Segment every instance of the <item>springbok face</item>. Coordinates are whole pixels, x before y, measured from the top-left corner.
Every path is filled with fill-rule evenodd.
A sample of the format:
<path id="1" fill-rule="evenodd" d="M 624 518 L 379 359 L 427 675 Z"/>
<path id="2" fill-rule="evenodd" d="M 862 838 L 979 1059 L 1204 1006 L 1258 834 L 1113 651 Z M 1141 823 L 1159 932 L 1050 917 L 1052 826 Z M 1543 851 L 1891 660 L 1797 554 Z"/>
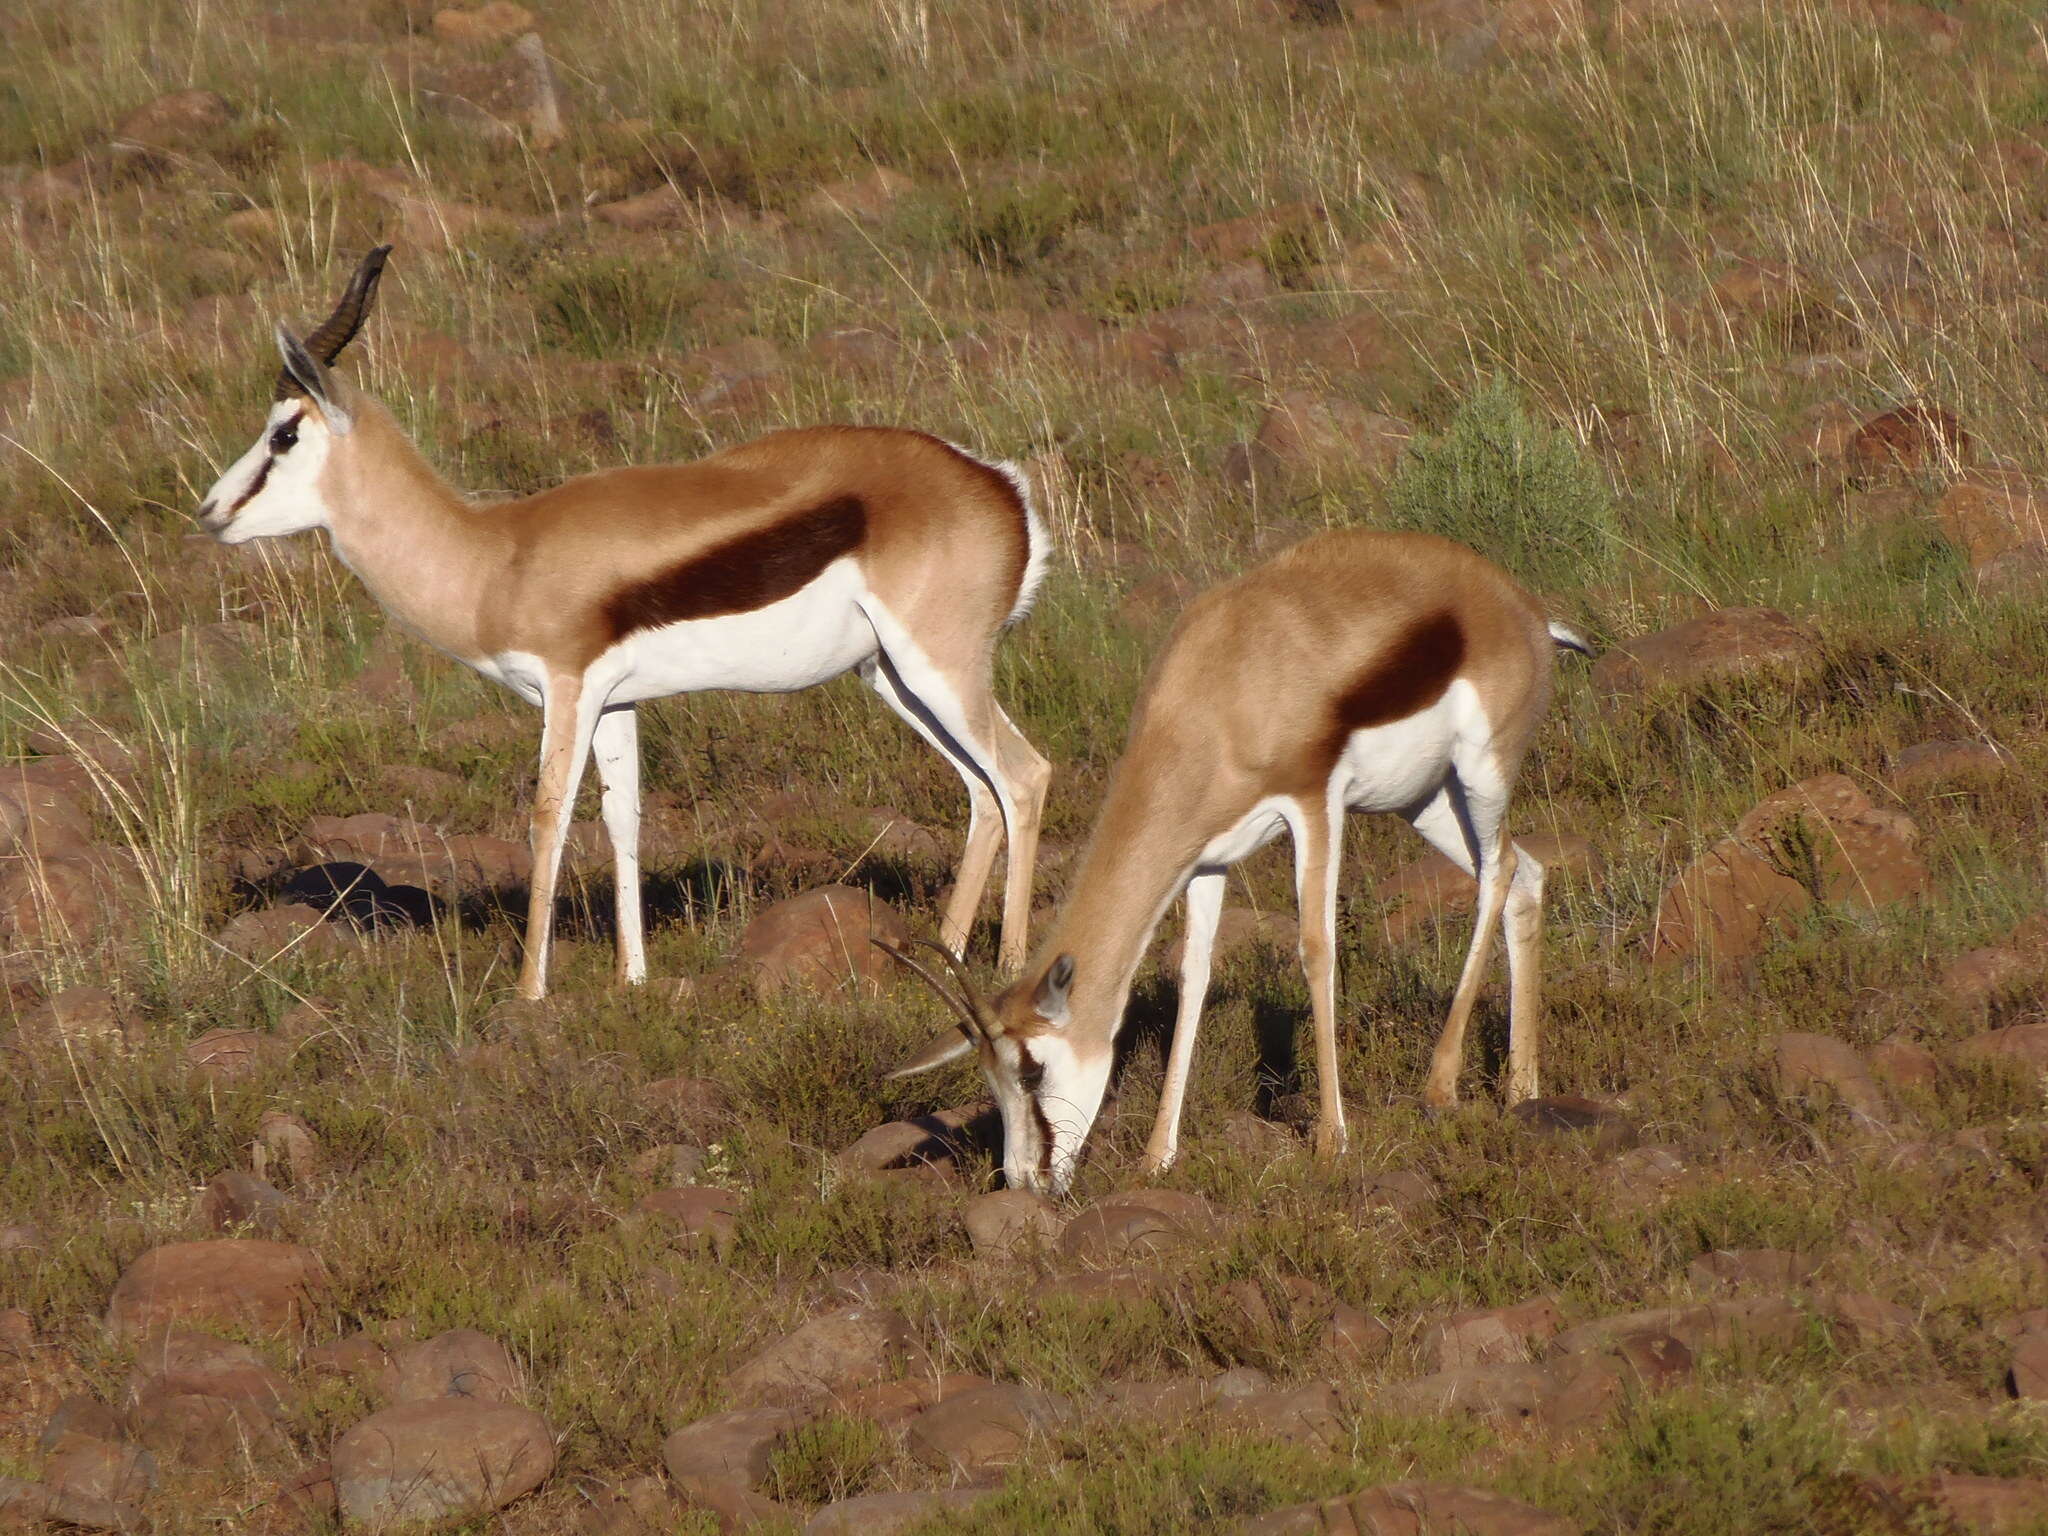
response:
<path id="1" fill-rule="evenodd" d="M 255 444 L 221 476 L 195 514 L 202 528 L 222 543 L 235 544 L 327 526 L 331 520 L 325 472 L 334 454 L 342 448 L 352 425 L 348 391 L 328 369 L 367 317 L 389 248 L 385 245 L 365 256 L 335 312 L 302 343 L 280 324 L 276 337 L 283 361 L 273 405 Z"/>
<path id="2" fill-rule="evenodd" d="M 962 991 L 957 997 L 925 969 L 899 952 L 898 957 L 925 978 L 954 1008 L 962 1022 L 959 1030 L 948 1030 L 888 1074 L 895 1077 L 926 1071 L 973 1051 L 995 1096 L 1004 1126 L 1004 1169 L 1008 1187 L 1064 1195 L 1074 1176 L 1080 1151 L 1099 1110 L 1113 1065 L 1113 1041 L 1080 1038 L 1073 1029 L 1069 1004 L 1075 968 L 1072 956 L 1059 955 L 1034 979 L 1020 980 L 987 1005 L 976 997 L 962 969 L 948 960 Z"/>

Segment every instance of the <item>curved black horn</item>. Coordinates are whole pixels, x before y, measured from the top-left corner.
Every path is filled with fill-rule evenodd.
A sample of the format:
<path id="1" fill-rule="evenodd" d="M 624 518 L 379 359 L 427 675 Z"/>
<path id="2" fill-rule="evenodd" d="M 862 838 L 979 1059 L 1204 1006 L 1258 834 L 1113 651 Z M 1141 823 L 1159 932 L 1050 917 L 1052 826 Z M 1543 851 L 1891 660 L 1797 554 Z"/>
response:
<path id="1" fill-rule="evenodd" d="M 985 1034 L 992 1036 L 1001 1032 L 990 1017 L 970 974 L 961 958 L 948 948 L 928 938 L 916 937 L 913 942 L 930 949 L 939 955 L 959 991 L 961 998 L 972 1012 L 978 1028 Z"/>
<path id="2" fill-rule="evenodd" d="M 381 274 L 392 248 L 389 244 L 374 248 L 361 261 L 340 301 L 329 317 L 303 341 L 306 348 L 322 365 L 332 365 L 348 343 L 359 331 L 367 318 Z M 287 371 L 281 371 L 275 398 L 282 400 L 303 392 Z"/>
<path id="3" fill-rule="evenodd" d="M 918 976 L 959 1015 L 968 1028 L 970 1035 L 978 1039 L 987 1037 L 989 1033 L 979 1009 L 947 987 L 933 972 L 898 945 L 871 935 L 869 941 Z M 950 952 L 926 940 L 912 940 L 939 950 L 941 954 L 950 957 Z"/>

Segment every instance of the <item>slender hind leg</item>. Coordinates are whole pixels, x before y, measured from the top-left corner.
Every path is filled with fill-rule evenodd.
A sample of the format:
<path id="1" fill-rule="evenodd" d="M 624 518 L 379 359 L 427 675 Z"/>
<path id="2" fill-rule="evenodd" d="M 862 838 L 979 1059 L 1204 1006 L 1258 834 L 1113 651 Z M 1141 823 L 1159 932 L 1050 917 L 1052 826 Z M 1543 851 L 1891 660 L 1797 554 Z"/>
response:
<path id="1" fill-rule="evenodd" d="M 891 706 L 953 763 L 968 783 L 973 808 L 968 845 L 945 922 L 948 946 L 962 949 L 992 868 L 995 840 L 1007 829 L 1012 840 L 1000 958 L 1005 969 L 1021 968 L 1027 954 L 1031 867 L 1023 855 L 1035 856 L 1039 812 L 1051 769 L 1000 711 L 989 690 L 987 650 L 977 652 L 972 663 L 949 669 L 936 663 L 880 605 L 867 610 L 882 648 L 867 670 L 870 682 Z M 974 793 L 977 782 L 994 800 L 1002 821 L 995 825 Z"/>
<path id="2" fill-rule="evenodd" d="M 1294 837 L 1301 956 L 1310 991 L 1319 1084 L 1319 1112 L 1314 1131 L 1314 1145 L 1317 1156 L 1331 1159 L 1343 1153 L 1347 1141 L 1341 1097 L 1336 1039 L 1335 984 L 1336 877 L 1340 862 L 1344 811 L 1330 806 L 1297 801 L 1290 825 Z"/>
<path id="3" fill-rule="evenodd" d="M 1504 834 L 1505 795 L 1481 794 L 1454 774 L 1431 800 L 1408 818 L 1417 831 L 1436 848 L 1477 879 L 1479 887 L 1474 926 L 1470 945 L 1443 1029 L 1434 1050 L 1424 1092 L 1425 1102 L 1441 1108 L 1455 1103 L 1466 1029 L 1489 959 L 1493 937 L 1508 896 L 1518 856 Z"/>
<path id="4" fill-rule="evenodd" d="M 1506 1098 L 1511 1105 L 1538 1096 L 1538 1062 L 1543 1020 L 1541 928 L 1544 892 L 1544 866 L 1520 850 L 1503 912 L 1510 979 L 1510 1034 Z"/>
<path id="5" fill-rule="evenodd" d="M 645 981 L 646 972 L 638 845 L 640 810 L 639 755 L 636 712 L 630 704 L 606 709 L 598 717 L 591 742 L 602 788 L 602 814 L 614 854 L 616 930 L 616 973 L 619 980 L 635 984 Z"/>
<path id="6" fill-rule="evenodd" d="M 970 799 L 969 826 L 952 893 L 940 922 L 940 942 L 956 955 L 964 955 L 972 924 L 991 874 L 1006 822 L 1002 806 L 981 768 L 937 724 L 930 711 L 903 685 L 899 673 L 886 657 L 879 657 L 862 668 L 862 676 L 885 703 L 960 773 Z"/>
<path id="7" fill-rule="evenodd" d="M 545 995 L 553 913 L 561 855 L 578 788 L 589 755 L 600 703 L 580 677 L 558 675 L 548 679 L 543 702 L 543 731 L 538 782 L 531 818 L 532 869 L 524 956 L 518 986 L 519 996 L 531 1000 Z"/>
<path id="8" fill-rule="evenodd" d="M 1186 932 L 1183 950 L 1178 1011 L 1159 1108 L 1145 1154 L 1145 1165 L 1150 1172 L 1163 1171 L 1174 1161 L 1187 1082 L 1211 970 L 1213 949 L 1225 892 L 1226 875 L 1222 869 L 1202 869 L 1190 880 L 1185 893 Z"/>

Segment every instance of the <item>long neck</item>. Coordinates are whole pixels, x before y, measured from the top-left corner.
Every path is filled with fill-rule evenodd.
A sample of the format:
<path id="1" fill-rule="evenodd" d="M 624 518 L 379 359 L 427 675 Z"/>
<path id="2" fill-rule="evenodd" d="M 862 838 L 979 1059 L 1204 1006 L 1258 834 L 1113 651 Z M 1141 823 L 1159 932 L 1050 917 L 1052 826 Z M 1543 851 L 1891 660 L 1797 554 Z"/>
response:
<path id="1" fill-rule="evenodd" d="M 477 515 L 425 460 L 387 411 L 373 400 L 358 401 L 354 426 L 333 467 L 331 534 L 335 550 L 399 624 L 434 645 L 466 660 L 479 657 L 478 618 L 499 535 L 490 518 Z"/>
<path id="2" fill-rule="evenodd" d="M 1205 827 L 1199 811 L 1168 791 L 1135 742 L 1118 766 L 1065 902 L 1027 975 L 1039 975 L 1062 952 L 1075 956 L 1075 980 L 1069 1004 L 1072 1034 L 1081 1039 L 1112 1039 L 1119 1031 L 1135 974 L 1164 910 L 1183 887 L 1195 861 L 1214 829 Z"/>

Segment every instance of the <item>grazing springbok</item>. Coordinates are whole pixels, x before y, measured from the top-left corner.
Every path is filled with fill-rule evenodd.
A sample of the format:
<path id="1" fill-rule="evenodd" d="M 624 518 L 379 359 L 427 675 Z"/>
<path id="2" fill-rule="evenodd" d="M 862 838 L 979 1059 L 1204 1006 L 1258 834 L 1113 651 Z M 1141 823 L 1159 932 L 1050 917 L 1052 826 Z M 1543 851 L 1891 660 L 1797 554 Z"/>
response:
<path id="1" fill-rule="evenodd" d="M 303 343 L 279 325 L 283 367 L 262 437 L 215 485 L 196 515 L 207 532 L 226 544 L 326 527 L 336 552 L 402 627 L 543 708 L 539 779 L 531 820 L 533 870 L 520 994 L 543 995 L 560 856 L 587 758 L 597 758 L 603 817 L 615 855 L 618 974 L 629 982 L 646 976 L 637 851 L 640 804 L 636 703 L 699 689 L 793 692 L 853 671 L 962 774 L 972 808 L 965 850 L 940 930 L 946 945 L 962 952 L 1006 829 L 1009 838 L 1001 947 L 1005 965 L 1023 964 L 1035 853 L 1050 768 L 994 701 L 990 676 L 996 637 L 1029 609 L 1042 575 L 1048 537 L 1019 473 L 912 430 L 842 427 L 781 431 L 689 463 L 593 472 L 529 496 L 473 506 L 432 469 L 385 408 L 328 371 L 368 314 L 389 246 L 365 257 L 335 311 Z"/>
<path id="2" fill-rule="evenodd" d="M 975 1050 L 1005 1122 L 1005 1174 L 1011 1186 L 1065 1192 L 1100 1106 L 1134 975 L 1167 905 L 1185 891 L 1186 931 L 1177 1022 L 1146 1162 L 1155 1171 L 1172 1162 L 1229 866 L 1287 831 L 1294 846 L 1302 957 L 1310 988 L 1320 1093 L 1315 1150 L 1334 1157 L 1345 1145 L 1335 1032 L 1335 894 L 1346 811 L 1392 812 L 1479 881 L 1474 936 L 1426 1079 L 1429 1104 L 1454 1103 L 1466 1029 L 1497 925 L 1504 911 L 1512 995 L 1506 1097 L 1515 1103 L 1537 1093 L 1543 866 L 1510 843 L 1503 827 L 1512 785 L 1551 695 L 1554 646 L 1587 651 L 1502 570 L 1464 546 L 1427 534 L 1351 530 L 1321 533 L 1193 602 L 1149 674 L 1089 843 L 1052 930 L 1021 977 L 989 1003 L 977 996 L 964 968 L 948 957 L 956 990 L 901 951 L 898 955 L 949 1001 L 961 1020 L 891 1074 L 922 1072 Z"/>

